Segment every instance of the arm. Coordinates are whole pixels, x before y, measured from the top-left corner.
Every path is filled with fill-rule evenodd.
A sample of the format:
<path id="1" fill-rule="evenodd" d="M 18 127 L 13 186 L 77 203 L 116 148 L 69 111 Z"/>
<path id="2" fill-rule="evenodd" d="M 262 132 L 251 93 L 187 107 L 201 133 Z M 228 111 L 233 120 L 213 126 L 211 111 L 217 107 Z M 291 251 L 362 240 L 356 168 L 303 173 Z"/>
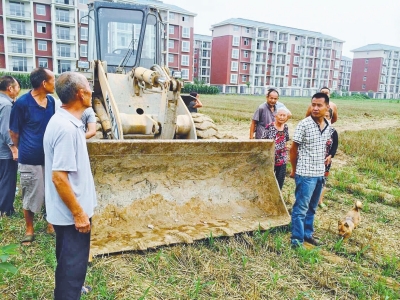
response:
<path id="1" fill-rule="evenodd" d="M 253 120 L 252 119 L 250 126 L 250 137 L 248 138 L 253 139 L 254 139 L 254 133 L 256 129 L 257 123 L 257 121 Z"/>
<path id="2" fill-rule="evenodd" d="M 329 154 L 329 156 L 330 154 L 332 159 L 335 155 L 338 147 L 338 134 L 336 130 L 332 133 L 332 146 L 330 150 Z"/>
<path id="3" fill-rule="evenodd" d="M 201 108 L 203 106 L 200 100 L 198 99 L 196 99 L 195 102 L 194 108 Z"/>
<path id="4" fill-rule="evenodd" d="M 88 233 L 91 228 L 89 218 L 80 205 L 71 187 L 68 177 L 68 172 L 64 171 L 52 171 L 52 180 L 60 197 L 65 204 L 71 212 L 73 216 L 76 228 L 79 232 L 84 233 Z"/>
<path id="5" fill-rule="evenodd" d="M 332 112 L 333 114 L 331 120 L 331 124 L 335 123 L 337 121 L 338 117 L 338 113 L 336 104 L 332 103 L 330 105 L 331 109 L 332 107 Z"/>
<path id="6" fill-rule="evenodd" d="M 9 130 L 9 134 L 14 145 L 14 146 L 18 148 L 19 144 L 19 134 L 14 132 L 11 130 Z"/>
<path id="7" fill-rule="evenodd" d="M 309 117 L 311 114 L 312 110 L 312 106 L 310 104 L 309 106 L 306 113 L 306 117 Z"/>
<path id="8" fill-rule="evenodd" d="M 290 160 L 292 168 L 291 171 L 290 177 L 293 178 L 294 178 L 296 171 L 298 155 L 298 150 L 299 144 L 293 141 L 290 150 Z"/>
<path id="9" fill-rule="evenodd" d="M 94 123 L 92 122 L 87 124 L 87 130 L 85 134 L 86 139 L 90 139 L 92 137 L 96 134 L 96 123 Z"/>

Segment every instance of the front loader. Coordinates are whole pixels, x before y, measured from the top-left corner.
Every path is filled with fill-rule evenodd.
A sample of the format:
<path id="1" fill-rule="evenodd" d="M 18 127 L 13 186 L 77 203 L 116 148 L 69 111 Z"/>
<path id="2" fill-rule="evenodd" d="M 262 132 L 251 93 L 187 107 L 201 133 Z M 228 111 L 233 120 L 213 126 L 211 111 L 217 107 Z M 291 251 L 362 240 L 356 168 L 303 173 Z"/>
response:
<path id="1" fill-rule="evenodd" d="M 98 199 L 98 205 L 93 218 L 91 249 L 92 255 L 96 255 L 131 250 L 142 250 L 177 243 L 188 243 L 210 236 L 231 236 L 237 233 L 289 224 L 290 219 L 274 175 L 274 142 L 270 140 L 249 140 L 199 139 L 202 130 L 210 130 L 211 119 L 205 118 L 203 124 L 198 124 L 188 110 L 180 94 L 182 82 L 172 77 L 168 68 L 162 64 L 165 28 L 157 9 L 151 6 L 99 1 L 89 4 L 89 64 L 82 71 L 93 85 L 93 106 L 101 122 L 103 139 L 88 141 L 88 148 Z"/>

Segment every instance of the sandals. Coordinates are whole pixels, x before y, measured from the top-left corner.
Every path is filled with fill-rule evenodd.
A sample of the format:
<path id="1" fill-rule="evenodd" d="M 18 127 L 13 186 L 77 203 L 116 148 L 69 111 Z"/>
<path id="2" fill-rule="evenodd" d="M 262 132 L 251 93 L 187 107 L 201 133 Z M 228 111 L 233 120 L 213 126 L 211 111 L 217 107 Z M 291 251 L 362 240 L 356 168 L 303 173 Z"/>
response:
<path id="1" fill-rule="evenodd" d="M 31 245 L 29 244 L 33 242 L 35 238 L 33 234 L 31 235 L 26 235 L 22 238 L 21 243 L 21 244 L 26 243 L 30 243 L 25 245 Z"/>

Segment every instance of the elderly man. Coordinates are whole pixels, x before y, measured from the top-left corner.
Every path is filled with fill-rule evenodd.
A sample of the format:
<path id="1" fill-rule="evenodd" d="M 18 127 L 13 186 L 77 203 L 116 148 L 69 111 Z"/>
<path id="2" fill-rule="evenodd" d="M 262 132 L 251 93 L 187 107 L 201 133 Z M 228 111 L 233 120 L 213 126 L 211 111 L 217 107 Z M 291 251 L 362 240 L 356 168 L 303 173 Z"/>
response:
<path id="1" fill-rule="evenodd" d="M 54 94 L 54 89 L 55 77 L 52 71 L 44 68 L 35 68 L 30 75 L 30 79 L 33 89 L 19 98 L 13 106 L 10 119 L 10 135 L 14 144 L 18 149 L 18 166 L 20 173 L 20 180 L 22 191 L 22 197 L 24 216 L 26 224 L 26 228 L 25 235 L 21 241 L 22 245 L 29 245 L 34 239 L 34 214 L 41 211 L 44 201 L 44 165 L 43 136 L 48 122 L 55 112 L 55 101 L 53 97 L 47 94 Z M 53 227 L 48 223 L 47 233 L 53 233 Z"/>
<path id="2" fill-rule="evenodd" d="M 13 205 L 15 196 L 18 164 L 17 162 L 18 158 L 18 150 L 14 145 L 9 134 L 9 125 L 10 115 L 13 103 L 20 91 L 20 84 L 11 76 L 2 76 L 0 79 L 0 186 L 3 190 L 0 194 L 0 217 L 2 214 L 9 216 L 14 213 L 14 209 Z"/>
<path id="3" fill-rule="evenodd" d="M 304 241 L 317 246 L 321 243 L 313 236 L 314 232 L 314 217 L 322 189 L 324 180 L 326 143 L 331 136 L 330 125 L 324 117 L 329 108 L 329 97 L 323 93 L 317 93 L 312 97 L 311 104 L 312 110 L 310 116 L 300 121 L 296 128 L 290 152 L 290 161 L 292 166 L 291 177 L 295 179 L 295 201 L 292 212 L 292 230 L 291 243 L 293 247 L 297 247 L 302 246 Z"/>
<path id="4" fill-rule="evenodd" d="M 50 120 L 44 136 L 45 168 L 45 185 L 47 220 L 53 225 L 56 233 L 56 253 L 57 265 L 55 273 L 55 280 L 54 299 L 60 300 L 65 299 L 79 299 L 86 274 L 90 247 L 90 234 L 91 224 L 90 219 L 94 213 L 94 209 L 97 203 L 93 178 L 90 167 L 83 124 L 81 118 L 85 109 L 91 106 L 92 91 L 87 80 L 83 75 L 72 72 L 67 72 L 60 75 L 56 83 L 56 91 L 62 103 L 61 107 Z"/>

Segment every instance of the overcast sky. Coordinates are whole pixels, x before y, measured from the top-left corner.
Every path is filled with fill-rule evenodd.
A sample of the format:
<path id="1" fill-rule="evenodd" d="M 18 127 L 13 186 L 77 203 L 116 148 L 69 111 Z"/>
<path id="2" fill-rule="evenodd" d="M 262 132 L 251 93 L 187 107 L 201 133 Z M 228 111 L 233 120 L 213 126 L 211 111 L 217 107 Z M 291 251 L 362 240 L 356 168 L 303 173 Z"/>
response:
<path id="1" fill-rule="evenodd" d="M 211 35 L 210 26 L 230 18 L 242 18 L 285 26 L 320 32 L 345 41 L 343 48 L 343 55 L 353 58 L 351 50 L 368 44 L 379 43 L 400 47 L 400 0 L 279 0 L 172 0 L 163 0 L 164 3 L 173 4 L 196 14 L 194 28 L 195 34 Z"/>

